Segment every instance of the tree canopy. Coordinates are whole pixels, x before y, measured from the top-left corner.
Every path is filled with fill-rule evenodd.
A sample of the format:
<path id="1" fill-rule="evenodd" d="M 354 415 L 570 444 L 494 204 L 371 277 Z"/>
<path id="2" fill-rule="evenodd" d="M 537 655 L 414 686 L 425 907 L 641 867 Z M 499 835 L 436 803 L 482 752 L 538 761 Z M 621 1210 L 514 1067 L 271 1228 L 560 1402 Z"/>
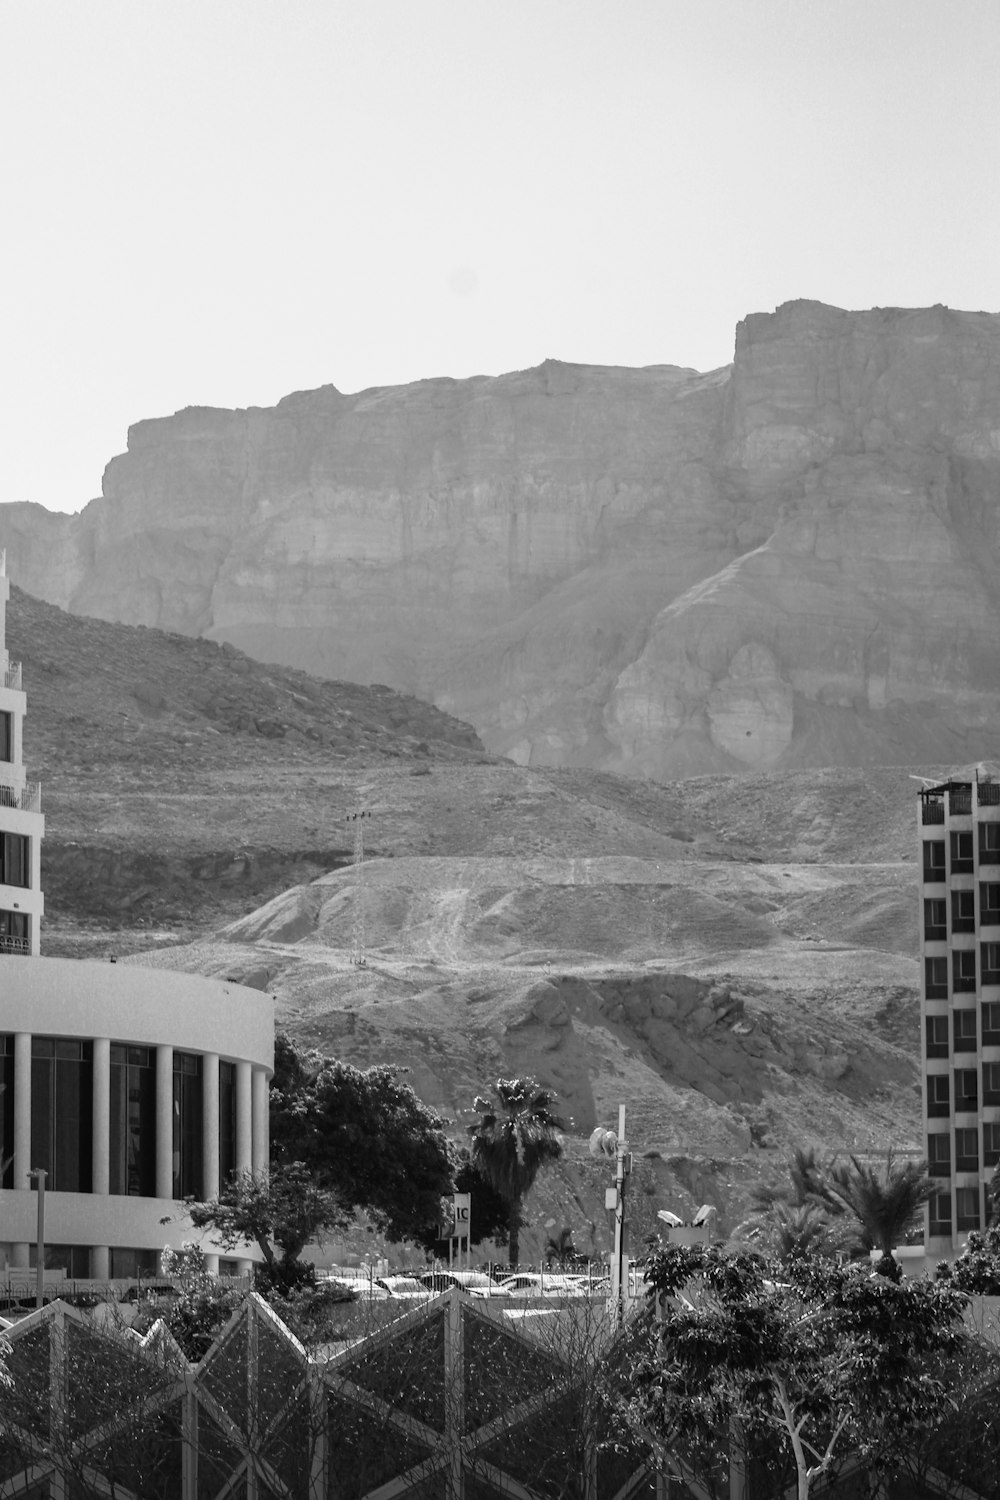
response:
<path id="1" fill-rule="evenodd" d="M 442 1118 L 422 1102 L 393 1066 L 379 1065 L 362 1070 L 312 1051 L 301 1051 L 285 1034 L 278 1033 L 275 1050 L 275 1072 L 271 1087 L 271 1169 L 301 1161 L 324 1190 L 334 1193 L 345 1213 L 363 1209 L 391 1239 L 417 1238 L 439 1218 L 440 1198 L 452 1191 L 453 1175 L 452 1155 Z"/>
<path id="2" fill-rule="evenodd" d="M 773 1446 L 795 1466 L 799 1500 L 807 1500 L 813 1483 L 849 1451 L 877 1466 L 893 1462 L 914 1430 L 937 1422 L 946 1392 L 947 1358 L 959 1348 L 964 1296 L 943 1284 L 921 1279 L 898 1284 L 861 1269 L 801 1258 L 780 1265 L 755 1255 L 731 1254 L 712 1246 L 675 1247 L 656 1254 L 646 1271 L 652 1300 L 646 1329 L 625 1372 L 622 1416 L 634 1432 L 652 1443 L 663 1464 L 683 1480 L 698 1455 L 721 1460 L 737 1431 L 745 1448 Z"/>

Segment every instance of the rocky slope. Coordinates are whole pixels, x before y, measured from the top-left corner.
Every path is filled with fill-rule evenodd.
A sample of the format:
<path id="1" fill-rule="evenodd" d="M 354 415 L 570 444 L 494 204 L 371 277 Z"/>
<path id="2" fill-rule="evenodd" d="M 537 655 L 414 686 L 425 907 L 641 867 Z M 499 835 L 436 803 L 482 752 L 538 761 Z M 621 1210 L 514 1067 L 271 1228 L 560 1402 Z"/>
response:
<path id="1" fill-rule="evenodd" d="M 126 453 L 108 464 L 101 497 L 72 518 L 21 505 L 0 506 L 0 541 L 22 586 L 77 613 L 228 640 L 258 658 L 415 693 L 474 723 L 488 747 L 529 765 L 583 765 L 663 777 L 813 765 L 968 759 L 991 753 L 1000 721 L 997 519 L 1000 508 L 1000 316 L 943 309 L 843 311 L 814 302 L 793 302 L 739 324 L 733 366 L 705 375 L 669 366 L 635 370 L 548 363 L 497 379 L 437 380 L 344 396 L 332 386 L 287 397 L 271 410 L 190 410 L 132 427 Z"/>
<path id="2" fill-rule="evenodd" d="M 8 647 L 25 664 L 27 762 L 43 783 L 44 952 L 231 975 L 275 994 L 279 1022 L 303 1040 L 360 1064 L 393 1059 L 461 1131 L 474 1095 L 495 1075 L 532 1071 L 557 1089 L 570 1124 L 567 1170 L 541 1184 L 525 1253 L 537 1257 L 547 1221 L 577 1226 L 577 1243 L 599 1248 L 605 1235 L 602 1169 L 586 1157 L 585 1138 L 595 1122 L 614 1123 L 622 1101 L 639 1162 L 638 1209 L 716 1202 L 729 1225 L 739 1218 L 749 1183 L 803 1141 L 827 1149 L 919 1146 L 915 784 L 902 769 L 801 771 L 696 778 L 665 785 L 583 769 L 523 768 L 483 754 L 468 727 L 399 694 L 313 680 L 192 638 L 74 617 L 13 589 L 8 612 Z M 370 810 L 363 878 L 353 861 L 350 813 Z M 366 966 L 350 961 L 363 938 Z"/>

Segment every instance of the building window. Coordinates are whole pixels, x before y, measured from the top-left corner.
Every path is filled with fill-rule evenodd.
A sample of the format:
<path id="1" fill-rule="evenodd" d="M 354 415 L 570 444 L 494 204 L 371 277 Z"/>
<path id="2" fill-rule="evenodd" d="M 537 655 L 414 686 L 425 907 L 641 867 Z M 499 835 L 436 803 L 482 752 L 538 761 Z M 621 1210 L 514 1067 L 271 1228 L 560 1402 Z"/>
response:
<path id="1" fill-rule="evenodd" d="M 978 1173 L 979 1169 L 978 1142 L 978 1128 L 960 1128 L 955 1131 L 955 1145 L 956 1171 Z"/>
<path id="2" fill-rule="evenodd" d="M 984 1106 L 993 1107 L 1000 1106 L 1000 1062 L 984 1062 L 983 1067 L 983 1100 Z"/>
<path id="3" fill-rule="evenodd" d="M 930 883 L 943 882 L 945 878 L 945 845 L 943 840 L 923 840 L 923 881 Z"/>
<path id="4" fill-rule="evenodd" d="M 952 932 L 975 932 L 975 892 L 970 890 L 951 892 L 952 924 Z"/>
<path id="5" fill-rule="evenodd" d="M 2 1034 L 0 1038 L 0 1188 L 7 1189 L 13 1187 L 14 1094 L 14 1039 L 12 1034 Z"/>
<path id="6" fill-rule="evenodd" d="M 7 711 L 0 711 L 0 761 L 11 763 L 13 759 L 13 714 Z"/>
<path id="7" fill-rule="evenodd" d="M 29 919 L 27 914 L 0 909 L 0 954 L 15 954 L 26 955 L 30 954 Z"/>
<path id="8" fill-rule="evenodd" d="M 947 1074 L 930 1074 L 927 1079 L 927 1114 L 929 1118 L 946 1117 L 950 1114 L 950 1101 L 949 1078 Z"/>
<path id="9" fill-rule="evenodd" d="M 980 1228 L 980 1187 L 962 1187 L 955 1190 L 957 1230 L 961 1232 Z"/>
<path id="10" fill-rule="evenodd" d="M 173 1092 L 172 1193 L 175 1198 L 202 1197 L 202 1069 L 200 1056 L 175 1051 L 173 1055 Z"/>
<path id="11" fill-rule="evenodd" d="M 1000 1002 L 988 1002 L 981 1005 L 982 1039 L 984 1046 L 1000 1046 Z"/>
<path id="12" fill-rule="evenodd" d="M 0 833 L 0 884 L 17 887 L 28 888 L 30 883 L 29 840 L 27 836 L 13 833 Z"/>
<path id="13" fill-rule="evenodd" d="M 947 909 L 946 902 L 942 899 L 924 899 L 924 937 L 926 941 L 945 941 L 947 937 Z"/>
<path id="14" fill-rule="evenodd" d="M 951 871 L 952 875 L 973 873 L 973 837 L 971 831 L 951 831 L 950 836 Z"/>
<path id="15" fill-rule="evenodd" d="M 1000 925 L 1000 884 L 981 882 L 979 887 L 980 897 L 980 926 Z"/>
<path id="16" fill-rule="evenodd" d="M 948 963 L 946 957 L 925 957 L 925 997 L 929 999 L 948 999 Z"/>
<path id="17" fill-rule="evenodd" d="M 980 822 L 978 826 L 979 830 L 979 864 L 1000 864 L 1000 822 Z"/>
<path id="18" fill-rule="evenodd" d="M 46 1244 L 44 1255 L 44 1269 L 52 1271 L 62 1270 L 68 1279 L 89 1279 L 91 1274 L 91 1246 Z M 33 1269 L 37 1269 L 37 1246 L 32 1243 L 29 1248 L 29 1266 Z"/>
<path id="19" fill-rule="evenodd" d="M 236 1063 L 221 1061 L 219 1067 L 219 1168 L 220 1184 L 225 1185 L 236 1168 Z"/>
<path id="20" fill-rule="evenodd" d="M 928 1172 L 931 1177 L 949 1177 L 951 1173 L 951 1143 L 949 1133 L 937 1132 L 928 1135 Z"/>
<path id="21" fill-rule="evenodd" d="M 977 1014 L 975 1009 L 965 1009 L 953 1011 L 954 1041 L 954 1052 L 970 1051 L 974 1052 L 977 1047 Z"/>
<path id="22" fill-rule="evenodd" d="M 952 1213 L 950 1192 L 935 1193 L 929 1201 L 929 1234 L 933 1236 L 950 1236 L 952 1232 Z"/>
<path id="23" fill-rule="evenodd" d="M 983 984 L 1000 984 L 1000 942 L 989 942 L 980 945 Z"/>
<path id="24" fill-rule="evenodd" d="M 156 1193 L 156 1090 L 155 1067 L 150 1048 L 112 1044 L 111 1049 L 109 1159 L 109 1189 L 111 1194 L 154 1197 Z"/>
<path id="25" fill-rule="evenodd" d="M 955 1112 L 977 1111 L 978 1107 L 978 1075 L 976 1069 L 955 1069 Z"/>
<path id="26" fill-rule="evenodd" d="M 926 1016 L 925 1021 L 925 1054 L 927 1058 L 947 1058 L 949 1054 L 948 1016 Z"/>
<path id="27" fill-rule="evenodd" d="M 32 1042 L 31 1075 L 31 1165 L 47 1171 L 46 1187 L 52 1190 L 70 1192 L 90 1192 L 92 1188 L 92 1043 L 71 1039 L 33 1037 Z"/>
<path id="28" fill-rule="evenodd" d="M 983 1126 L 983 1162 L 985 1168 L 993 1167 L 1000 1164 L 1000 1122 L 985 1122 Z"/>
<path id="29" fill-rule="evenodd" d="M 112 1279 L 142 1279 L 158 1277 L 160 1270 L 160 1253 L 154 1250 L 126 1247 L 110 1247 L 110 1275 Z"/>
<path id="30" fill-rule="evenodd" d="M 955 993 L 975 992 L 976 986 L 976 955 L 974 949 L 954 951 L 952 955 L 953 967 L 953 989 Z"/>

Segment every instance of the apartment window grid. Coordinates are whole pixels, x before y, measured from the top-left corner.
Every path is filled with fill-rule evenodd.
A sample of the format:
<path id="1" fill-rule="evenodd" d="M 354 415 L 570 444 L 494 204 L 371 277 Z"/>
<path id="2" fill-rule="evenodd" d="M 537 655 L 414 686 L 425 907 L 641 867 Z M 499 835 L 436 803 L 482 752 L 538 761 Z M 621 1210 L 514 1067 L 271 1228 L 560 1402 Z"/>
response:
<path id="1" fill-rule="evenodd" d="M 1000 1046 L 1000 1002 L 984 1002 L 981 1007 L 982 1042 L 984 1047 L 989 1046 Z"/>
<path id="2" fill-rule="evenodd" d="M 944 957 L 925 957 L 925 995 L 928 1000 L 939 999 L 947 999 L 949 995 L 949 981 L 948 959 Z"/>
<path id="3" fill-rule="evenodd" d="M 990 1168 L 1000 1165 L 1000 1121 L 986 1121 L 983 1125 L 983 1164 L 985 1168 Z"/>
<path id="4" fill-rule="evenodd" d="M 929 1233 L 933 1236 L 939 1236 L 950 1237 L 952 1233 L 952 1205 L 951 1192 L 934 1193 L 929 1201 Z"/>
<path id="5" fill-rule="evenodd" d="M 975 1052 L 977 1048 L 978 1033 L 977 1014 L 975 1008 L 967 1008 L 953 1010 L 954 1052 Z"/>
<path id="6" fill-rule="evenodd" d="M 1000 864 L 1000 821 L 981 821 L 978 825 L 978 849 L 980 865 L 994 864 Z"/>
<path id="7" fill-rule="evenodd" d="M 13 1187 L 14 1095 L 14 1039 L 12 1034 L 1 1034 L 0 1039 L 0 1188 L 8 1189 Z"/>
<path id="8" fill-rule="evenodd" d="M 951 1177 L 951 1138 L 948 1132 L 933 1132 L 928 1135 L 928 1168 L 930 1177 Z"/>
<path id="9" fill-rule="evenodd" d="M 964 1127 L 955 1130 L 955 1170 L 960 1173 L 979 1173 L 979 1132 L 977 1127 Z"/>
<path id="10" fill-rule="evenodd" d="M 927 1079 L 927 1114 L 929 1118 L 946 1118 L 951 1114 L 950 1103 L 950 1080 L 947 1073 L 930 1074 Z"/>
<path id="11" fill-rule="evenodd" d="M 984 1107 L 1000 1107 L 1000 1062 L 985 1061 L 982 1068 L 983 1078 L 983 1101 Z"/>
<path id="12" fill-rule="evenodd" d="M 926 883 L 937 883 L 944 882 L 946 873 L 946 848 L 944 840 L 923 840 L 923 878 Z"/>
<path id="13" fill-rule="evenodd" d="M 949 1055 L 949 1020 L 947 1015 L 928 1015 L 925 1019 L 925 1054 L 927 1058 L 947 1059 Z"/>
<path id="14" fill-rule="evenodd" d="M 959 1233 L 981 1228 L 981 1190 L 979 1186 L 956 1187 L 955 1196 L 956 1228 Z"/>
<path id="15" fill-rule="evenodd" d="M 951 896 L 952 933 L 974 933 L 976 928 L 975 909 L 975 893 L 972 889 L 952 891 Z"/>
<path id="16" fill-rule="evenodd" d="M 974 854 L 973 835 L 971 831 L 951 830 L 949 837 L 950 869 L 951 875 L 972 874 L 974 869 Z"/>

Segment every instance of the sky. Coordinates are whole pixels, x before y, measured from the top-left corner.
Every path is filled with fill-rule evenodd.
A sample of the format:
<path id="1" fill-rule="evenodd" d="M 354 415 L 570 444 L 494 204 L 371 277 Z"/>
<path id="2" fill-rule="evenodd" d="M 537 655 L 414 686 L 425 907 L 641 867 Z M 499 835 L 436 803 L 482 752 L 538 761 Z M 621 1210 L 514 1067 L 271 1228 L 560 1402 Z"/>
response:
<path id="1" fill-rule="evenodd" d="M 1000 4 L 988 0 L 0 0 L 0 498 L 75 512 L 99 493 L 105 463 L 125 449 L 129 424 L 191 405 L 269 406 L 289 392 L 332 383 L 344 392 L 444 375 L 496 374 L 551 359 L 620 365 L 675 364 L 710 370 L 731 360 L 737 321 L 802 296 L 850 308 L 932 305 L 1000 311 Z"/>

